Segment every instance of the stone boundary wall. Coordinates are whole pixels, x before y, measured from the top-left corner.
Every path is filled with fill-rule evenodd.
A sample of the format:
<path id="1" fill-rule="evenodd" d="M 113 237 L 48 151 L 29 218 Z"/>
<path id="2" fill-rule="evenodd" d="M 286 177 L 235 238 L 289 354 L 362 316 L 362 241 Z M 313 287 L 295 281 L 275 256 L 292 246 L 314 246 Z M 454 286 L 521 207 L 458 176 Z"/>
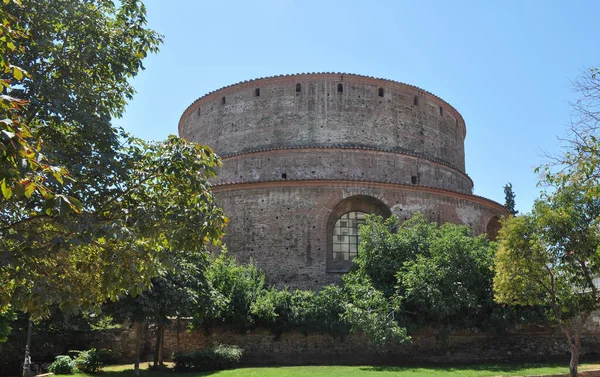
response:
<path id="1" fill-rule="evenodd" d="M 199 350 L 217 344 L 235 344 L 244 349 L 242 364 L 247 366 L 276 365 L 407 365 L 462 364 L 496 362 L 531 362 L 554 361 L 568 364 L 570 356 L 565 336 L 555 328 L 544 328 L 534 327 L 518 329 L 508 334 L 476 333 L 464 332 L 441 337 L 430 331 L 425 331 L 413 338 L 411 343 L 393 345 L 379 351 L 366 337 L 359 334 L 351 334 L 338 338 L 322 334 L 304 334 L 297 332 L 287 332 L 278 336 L 266 329 L 260 328 L 242 333 L 224 328 L 213 328 L 207 333 L 203 331 L 186 331 L 187 323 L 182 320 L 178 326 L 175 322 L 165 330 L 164 354 L 168 360 L 174 352 Z M 53 339 L 53 344 L 37 344 L 34 336 L 32 362 L 42 364 L 51 361 L 54 355 L 63 354 L 72 349 L 107 348 L 112 350 L 115 362 L 130 363 L 135 360 L 135 346 L 136 332 L 134 326 L 126 326 L 122 329 L 64 334 Z M 600 360 L 600 314 L 596 314 L 588 323 L 587 331 L 582 338 L 582 360 Z M 0 344 L 0 375 L 18 375 L 24 345 L 13 343 Z M 154 326 L 147 325 L 143 327 L 142 349 L 142 361 L 152 361 L 154 342 Z M 600 376 L 597 370 L 584 376 Z"/>
<path id="2" fill-rule="evenodd" d="M 570 355 L 564 335 L 558 332 L 540 333 L 525 333 L 501 335 L 483 334 L 472 334 L 453 335 L 442 338 L 432 335 L 421 335 L 414 338 L 412 343 L 391 346 L 379 351 L 364 335 L 352 334 L 339 338 L 318 334 L 285 333 L 278 337 L 263 328 L 241 334 L 223 329 L 215 329 L 208 335 L 203 332 L 180 332 L 178 343 L 176 328 L 170 328 L 165 334 L 165 354 L 169 355 L 178 350 L 183 351 L 202 349 L 218 343 L 237 345 L 244 349 L 242 364 L 247 365 L 365 365 L 460 364 L 498 362 L 523 362 L 558 361 L 568 363 Z M 600 355 L 600 333 L 588 333 L 582 339 L 582 359 L 598 359 Z"/>

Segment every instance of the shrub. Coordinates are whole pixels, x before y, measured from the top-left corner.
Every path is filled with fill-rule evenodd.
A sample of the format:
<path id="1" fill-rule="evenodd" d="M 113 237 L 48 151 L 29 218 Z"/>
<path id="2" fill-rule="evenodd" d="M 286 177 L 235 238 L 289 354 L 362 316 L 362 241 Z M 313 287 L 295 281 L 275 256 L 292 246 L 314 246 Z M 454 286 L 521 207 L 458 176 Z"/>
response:
<path id="1" fill-rule="evenodd" d="M 48 371 L 58 375 L 69 374 L 74 374 L 75 362 L 69 356 L 65 355 L 56 356 L 55 361 L 49 366 Z"/>
<path id="2" fill-rule="evenodd" d="M 105 352 L 101 350 L 100 351 L 94 348 L 84 351 L 79 351 L 77 356 L 74 361 L 76 366 L 81 372 L 88 373 L 95 373 L 99 371 L 104 364 L 103 360 Z"/>
<path id="3" fill-rule="evenodd" d="M 237 346 L 233 345 L 224 345 L 220 344 L 212 348 L 201 351 L 176 353 L 174 358 L 175 364 L 174 370 L 177 372 L 197 372 L 221 370 L 233 368 L 239 364 L 243 350 Z"/>

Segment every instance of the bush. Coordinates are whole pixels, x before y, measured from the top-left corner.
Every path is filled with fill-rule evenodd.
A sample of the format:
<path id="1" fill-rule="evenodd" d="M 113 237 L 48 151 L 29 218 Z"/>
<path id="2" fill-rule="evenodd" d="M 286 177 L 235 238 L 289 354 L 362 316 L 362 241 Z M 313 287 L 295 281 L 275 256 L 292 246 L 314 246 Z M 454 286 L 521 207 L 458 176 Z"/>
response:
<path id="1" fill-rule="evenodd" d="M 69 356 L 65 355 L 56 356 L 55 361 L 49 366 L 48 371 L 58 375 L 67 374 L 74 374 L 75 362 Z"/>
<path id="2" fill-rule="evenodd" d="M 239 364 L 243 350 L 237 346 L 233 345 L 224 345 L 220 344 L 212 348 L 202 351 L 177 353 L 174 358 L 175 364 L 174 370 L 177 372 L 197 372 L 221 370 L 233 368 Z"/>
<path id="3" fill-rule="evenodd" d="M 74 351 L 79 353 L 78 354 L 74 361 L 76 366 L 81 372 L 88 373 L 95 373 L 99 371 L 104 364 L 103 360 L 106 359 L 104 355 L 106 352 L 101 350 L 99 351 L 94 348 L 86 351 Z"/>

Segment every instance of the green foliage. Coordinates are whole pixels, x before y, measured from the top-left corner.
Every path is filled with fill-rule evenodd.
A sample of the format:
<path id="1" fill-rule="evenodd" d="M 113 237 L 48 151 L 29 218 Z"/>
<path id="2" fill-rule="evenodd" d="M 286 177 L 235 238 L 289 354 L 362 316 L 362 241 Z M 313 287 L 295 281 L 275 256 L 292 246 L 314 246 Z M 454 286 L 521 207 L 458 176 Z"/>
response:
<path id="1" fill-rule="evenodd" d="M 103 355 L 103 351 L 94 348 L 84 351 L 73 351 L 78 353 L 74 361 L 75 365 L 79 371 L 86 373 L 96 373 L 101 370 L 101 369 L 104 364 L 105 355 Z"/>
<path id="2" fill-rule="evenodd" d="M 587 197 L 583 191 L 573 186 L 564 186 L 543 199 L 536 202 L 532 213 L 505 220 L 499 235 L 500 248 L 496 256 L 494 286 L 497 301 L 510 304 L 533 305 L 543 305 L 549 308 L 548 318 L 558 323 L 568 324 L 570 320 L 597 308 L 597 289 L 591 280 L 600 273 L 600 258 L 598 253 L 600 242 L 599 220 L 600 212 L 600 199 Z"/>
<path id="3" fill-rule="evenodd" d="M 402 325 L 412 329 L 427 326 L 442 328 L 477 328 L 502 327 L 510 314 L 493 302 L 492 283 L 493 274 L 491 270 L 496 244 L 487 240 L 484 236 L 474 237 L 470 228 L 448 223 L 441 226 L 428 222 L 422 214 L 418 213 L 400 225 L 394 216 L 386 220 L 376 216 L 369 216 L 361 229 L 361 242 L 359 254 L 355 259 L 356 269 L 352 274 L 360 276 L 363 281 L 368 281 L 391 302 L 396 302 L 396 320 Z"/>
<path id="4" fill-rule="evenodd" d="M 66 355 L 60 355 L 55 357 L 55 361 L 48 367 L 48 371 L 57 375 L 64 375 L 73 374 L 75 370 L 75 363 L 70 356 Z"/>
<path id="5" fill-rule="evenodd" d="M 355 273 L 353 274 L 347 274 L 343 279 L 343 288 L 346 295 L 345 309 L 341 316 L 342 320 L 349 324 L 352 331 L 359 332 L 366 334 L 376 346 L 383 348 L 386 345 L 392 342 L 403 342 L 411 340 L 405 328 L 400 327 L 398 323 L 395 319 L 394 315 L 400 303 L 399 297 L 385 297 L 384 293 L 371 285 L 370 280 L 363 275 Z"/>
<path id="6" fill-rule="evenodd" d="M 340 287 L 330 284 L 317 293 L 309 290 L 295 290 L 291 293 L 288 289 L 278 290 L 273 288 L 266 290 L 252 304 L 251 310 L 258 324 L 270 328 L 276 334 L 293 330 L 305 333 L 322 333 L 337 336 L 345 334 L 349 331 L 349 326 L 340 318 L 345 309 L 345 298 L 344 293 Z"/>
<path id="7" fill-rule="evenodd" d="M 228 369 L 232 369 L 238 365 L 242 356 L 243 350 L 237 346 L 233 345 L 224 345 L 220 344 L 208 349 L 201 351 L 181 353 L 176 353 L 174 358 L 175 364 L 174 370 L 177 372 L 195 372 L 212 371 Z"/>
<path id="8" fill-rule="evenodd" d="M 225 248 L 213 262 L 207 272 L 207 278 L 216 292 L 212 300 L 213 306 L 201 306 L 196 310 L 195 319 L 195 325 L 227 324 L 241 331 L 255 326 L 255 318 L 252 314 L 254 302 L 265 293 L 268 287 L 265 280 L 265 275 L 252 264 L 242 265 L 236 263 L 235 258 L 228 255 Z"/>
<path id="9" fill-rule="evenodd" d="M 10 308 L 4 312 L 0 312 L 0 343 L 6 342 L 10 333 L 12 329 L 12 324 L 16 319 L 16 314 L 10 310 Z"/>
<path id="10" fill-rule="evenodd" d="M 515 204 L 516 206 L 515 199 L 516 195 L 514 193 L 512 189 L 512 185 L 509 181 L 504 187 L 505 199 L 505 203 L 504 205 L 511 215 L 515 216 L 518 214 L 518 210 L 515 209 Z"/>
<path id="11" fill-rule="evenodd" d="M 190 241 L 181 241 L 189 227 L 162 232 L 157 215 L 165 211 L 169 224 L 174 212 L 190 217 L 201 230 L 199 237 L 211 238 L 214 234 L 209 216 L 210 208 L 192 201 L 191 213 L 173 210 L 173 206 L 183 204 L 182 198 L 164 192 L 174 187 L 147 173 L 154 171 L 168 178 L 186 171 L 172 172 L 182 166 L 164 169 L 170 159 L 174 162 L 181 161 L 180 153 L 159 160 L 160 149 L 179 153 L 183 146 L 172 140 L 162 144 L 148 144 L 131 139 L 111 127 L 111 119 L 121 115 L 127 100 L 135 92 L 127 80 L 143 69 L 141 62 L 148 52 L 155 52 L 161 37 L 145 27 L 145 8 L 137 1 L 90 1 L 64 0 L 53 2 L 43 0 L 5 1 L 0 13 L 3 35 L 0 45 L 0 80 L 2 84 L 0 174 L 0 311 L 12 304 L 13 308 L 30 313 L 33 319 L 47 316 L 53 304 L 70 311 L 94 306 L 127 290 L 140 292 L 156 272 L 160 253 L 181 243 L 197 241 L 196 232 L 188 233 Z M 164 196 L 175 196 L 161 208 L 137 205 L 144 200 L 161 200 Z M 192 147 L 204 162 L 210 175 L 213 153 Z M 206 198 L 206 185 L 201 185 L 193 198 Z M 163 190 L 158 192 L 152 183 L 163 184 Z M 181 195 L 188 193 L 182 188 Z"/>
<path id="12" fill-rule="evenodd" d="M 66 215 L 55 219 L 39 218 L 17 225 L 0 242 L 12 262 L 0 270 L 8 282 L 5 299 L 18 309 L 30 312 L 34 318 L 46 316 L 51 306 L 57 304 L 65 311 L 96 306 L 107 298 L 114 300 L 125 292 L 140 293 L 149 284 L 152 277 L 173 266 L 172 260 L 177 252 L 203 253 L 207 242 L 218 242 L 226 219 L 214 201 L 207 178 L 214 176 L 218 160 L 213 150 L 172 137 L 161 143 L 148 143 L 132 138 L 123 142 L 120 164 L 128 167 L 119 178 L 115 178 L 109 187 L 100 188 L 79 214 Z M 27 239 L 27 247 L 23 248 L 22 236 L 33 237 Z"/>

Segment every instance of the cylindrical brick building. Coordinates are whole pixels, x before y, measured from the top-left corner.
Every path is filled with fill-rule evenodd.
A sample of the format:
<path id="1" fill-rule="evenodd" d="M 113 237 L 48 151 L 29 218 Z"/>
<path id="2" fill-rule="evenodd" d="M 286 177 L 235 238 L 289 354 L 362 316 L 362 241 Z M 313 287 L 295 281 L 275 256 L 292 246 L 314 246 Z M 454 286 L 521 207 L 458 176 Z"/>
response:
<path id="1" fill-rule="evenodd" d="M 419 211 L 438 223 L 449 222 L 470 225 L 476 234 L 486 233 L 493 238 L 499 228 L 498 219 L 508 214 L 505 208 L 497 203 L 472 194 L 473 181 L 465 174 L 464 141 L 466 130 L 463 118 L 453 107 L 435 95 L 413 86 L 393 81 L 357 75 L 336 73 L 313 73 L 270 77 L 235 84 L 210 93 L 198 99 L 186 109 L 179 122 L 179 134 L 189 140 L 211 146 L 222 157 L 223 165 L 214 183 L 214 192 L 230 221 L 225 239 L 229 249 L 241 261 L 254 260 L 274 284 L 306 288 L 322 286 L 336 280 L 350 267 L 358 245 L 357 228 L 366 213 L 393 214 L 404 220 Z"/>

